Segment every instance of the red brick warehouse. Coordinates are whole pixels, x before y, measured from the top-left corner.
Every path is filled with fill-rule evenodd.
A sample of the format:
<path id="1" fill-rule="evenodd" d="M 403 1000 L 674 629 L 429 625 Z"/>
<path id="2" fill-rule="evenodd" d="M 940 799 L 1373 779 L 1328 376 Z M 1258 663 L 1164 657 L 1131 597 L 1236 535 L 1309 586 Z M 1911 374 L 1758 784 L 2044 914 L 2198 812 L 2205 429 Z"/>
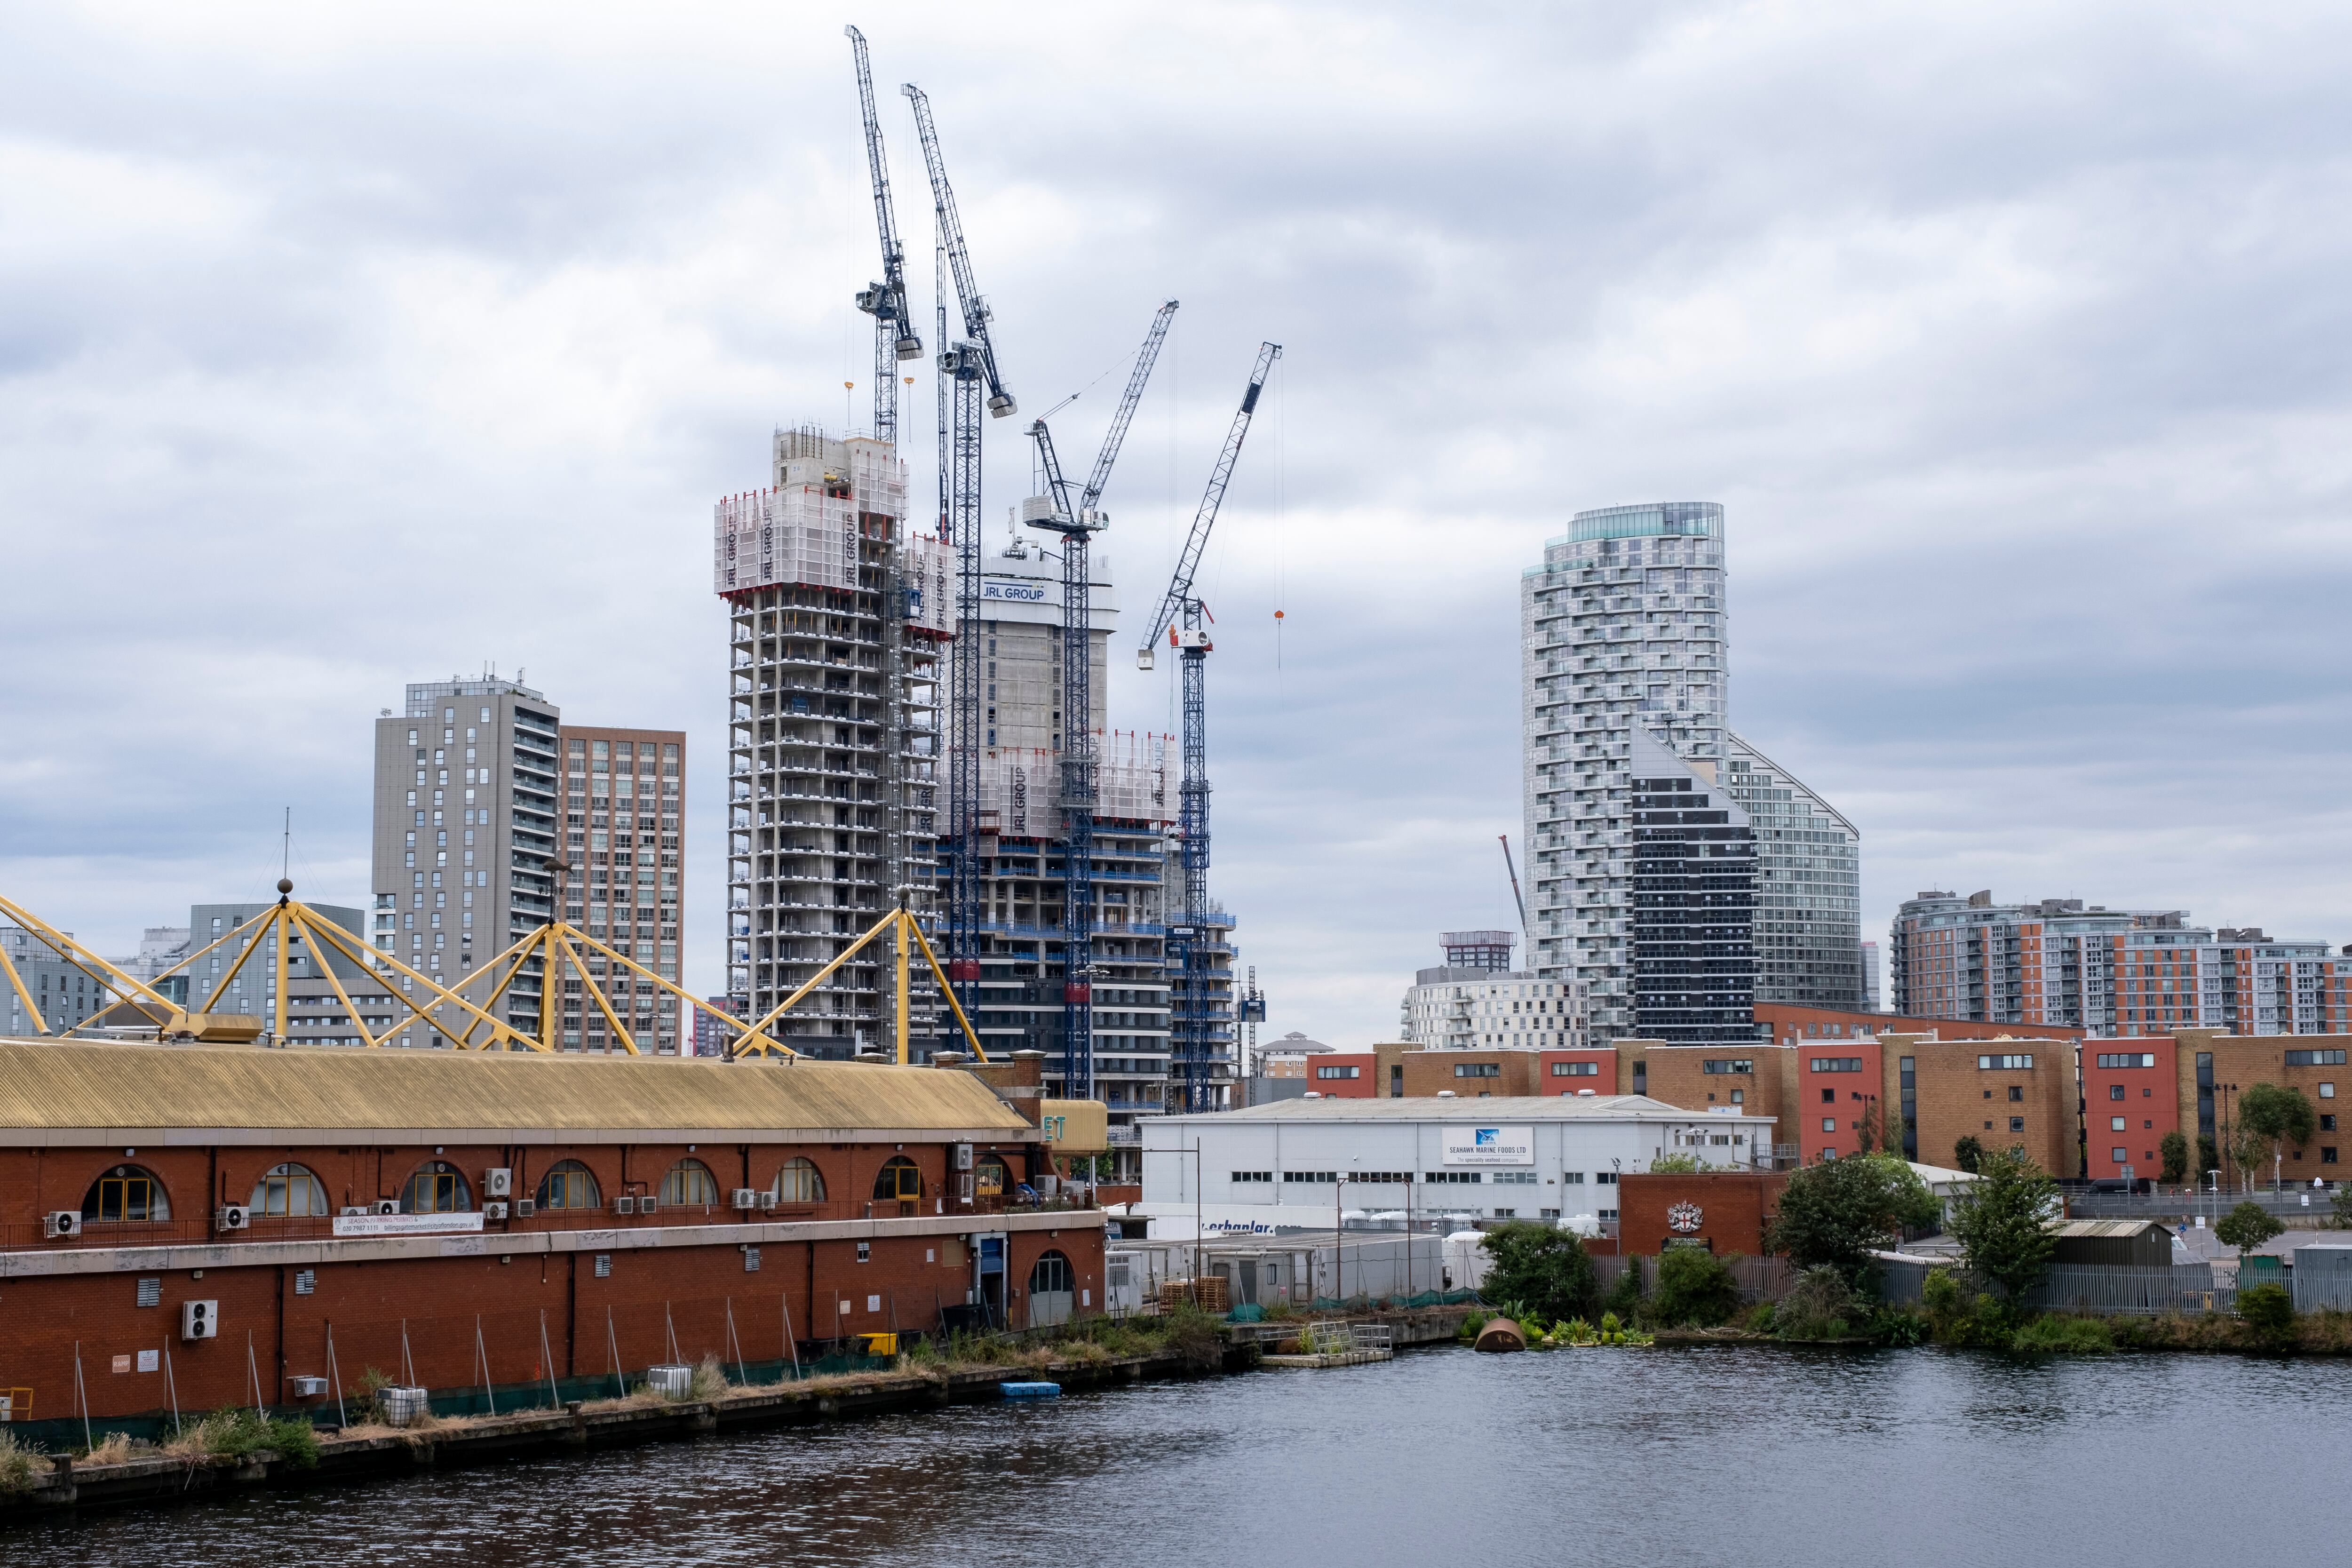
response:
<path id="1" fill-rule="evenodd" d="M 1099 1211 L 1004 1212 L 1001 1194 L 1047 1168 L 1038 1130 L 969 1071 L 876 1065 L 0 1040 L 0 1388 L 27 1390 L 35 1421 L 79 1415 L 76 1365 L 92 1420 L 257 1403 L 326 1409 L 369 1368 L 439 1391 L 535 1389 L 552 1378 L 594 1379 L 680 1358 L 774 1363 L 868 1331 L 935 1330 L 954 1308 L 1015 1329 L 1100 1309 L 1103 1232 Z M 186 1315 L 199 1302 L 212 1331 L 190 1338 Z"/>

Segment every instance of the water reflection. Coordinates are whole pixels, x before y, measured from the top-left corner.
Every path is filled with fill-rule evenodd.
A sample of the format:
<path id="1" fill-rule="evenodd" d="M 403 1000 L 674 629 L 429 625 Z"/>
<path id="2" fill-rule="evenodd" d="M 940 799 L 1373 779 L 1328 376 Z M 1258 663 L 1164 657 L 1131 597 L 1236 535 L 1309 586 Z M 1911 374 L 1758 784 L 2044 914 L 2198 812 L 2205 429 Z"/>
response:
<path id="1" fill-rule="evenodd" d="M 572 1563 L 1144 1564 L 1271 1561 L 1363 1565 L 1635 1563 L 1731 1560 L 1868 1565 L 2028 1561 L 2095 1543 L 2105 1557 L 2157 1563 L 2308 1546 L 2312 1500 L 2328 1493 L 2352 1365 L 2139 1356 L 2035 1363 L 1940 1351 L 1863 1354 L 1709 1349 L 1483 1357 L 1454 1350 L 1412 1354 L 1390 1366 L 1134 1388 L 1038 1405 L 965 1407 L 818 1429 L 770 1433 L 57 1522 L 0 1534 L 0 1558 L 53 1564 Z"/>

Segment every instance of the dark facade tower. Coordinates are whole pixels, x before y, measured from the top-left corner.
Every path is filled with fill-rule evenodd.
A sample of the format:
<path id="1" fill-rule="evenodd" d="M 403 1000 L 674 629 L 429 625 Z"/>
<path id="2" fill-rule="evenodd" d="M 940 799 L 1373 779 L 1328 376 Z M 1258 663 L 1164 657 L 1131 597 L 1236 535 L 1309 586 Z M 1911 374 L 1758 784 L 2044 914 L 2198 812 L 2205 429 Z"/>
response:
<path id="1" fill-rule="evenodd" d="M 1633 996 L 1634 1033 L 1643 1038 L 1691 1043 L 1734 1039 L 1752 1031 L 1755 972 L 1752 938 L 1757 881 L 1756 843 L 1749 819 L 1712 776 L 1713 763 L 1687 763 L 1637 730 L 1626 805 L 1632 839 Z"/>

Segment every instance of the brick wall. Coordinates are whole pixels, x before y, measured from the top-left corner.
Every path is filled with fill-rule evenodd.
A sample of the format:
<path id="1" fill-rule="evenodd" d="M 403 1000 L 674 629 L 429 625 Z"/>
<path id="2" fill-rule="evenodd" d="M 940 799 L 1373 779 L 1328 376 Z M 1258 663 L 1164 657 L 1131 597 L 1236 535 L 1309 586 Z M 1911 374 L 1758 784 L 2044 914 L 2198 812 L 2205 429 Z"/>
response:
<path id="1" fill-rule="evenodd" d="M 1920 1163 L 1949 1167 L 1958 1137 L 1974 1134 L 1987 1150 L 2021 1146 L 2044 1171 L 2069 1177 L 2077 1172 L 2077 1098 L 2072 1040 L 2040 1038 L 1952 1041 L 1898 1036 L 1881 1040 L 1891 1080 L 1895 1063 L 1906 1055 L 1916 1060 L 1917 1147 Z M 1989 1056 L 1997 1061 L 2011 1057 L 2031 1057 L 2032 1067 L 1979 1068 L 1979 1059 Z"/>
<path id="2" fill-rule="evenodd" d="M 1628 1173 L 1620 1178 L 1619 1249 L 1630 1256 L 1658 1254 L 1669 1241 L 1706 1240 L 1717 1256 L 1764 1254 L 1764 1229 L 1788 1177 L 1771 1173 L 1720 1173 L 1682 1175 Z M 1686 1202 L 1700 1210 L 1696 1231 L 1676 1231 L 1670 1223 L 1669 1210 Z"/>

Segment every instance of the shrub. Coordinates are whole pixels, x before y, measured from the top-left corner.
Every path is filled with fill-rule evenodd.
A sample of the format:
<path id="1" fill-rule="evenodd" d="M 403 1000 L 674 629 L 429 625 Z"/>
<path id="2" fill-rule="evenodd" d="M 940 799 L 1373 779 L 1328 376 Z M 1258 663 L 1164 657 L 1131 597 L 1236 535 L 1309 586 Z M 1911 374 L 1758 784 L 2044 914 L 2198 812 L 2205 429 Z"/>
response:
<path id="1" fill-rule="evenodd" d="M 1845 1338 L 1854 1308 L 1854 1295 L 1843 1272 L 1833 1265 L 1821 1264 L 1807 1269 L 1779 1304 L 1775 1315 L 1778 1335 L 1784 1340 L 1814 1341 Z"/>
<path id="2" fill-rule="evenodd" d="M 2241 1290 L 2237 1297 L 2237 1313 L 2241 1320 L 2264 1340 L 2281 1343 L 2292 1337 L 2296 1322 L 2291 1297 L 2285 1286 L 2275 1283 L 2263 1283 Z"/>
<path id="3" fill-rule="evenodd" d="M 724 1396 L 730 1387 L 718 1357 L 706 1355 L 693 1369 L 685 1398 L 689 1401 L 708 1403 Z"/>
<path id="4" fill-rule="evenodd" d="M 1700 1247 L 1676 1247 L 1661 1256 L 1657 1289 L 1650 1301 L 1649 1319 L 1654 1324 L 1712 1327 L 1727 1321 L 1738 1309 L 1738 1289 L 1728 1262 Z"/>
<path id="5" fill-rule="evenodd" d="M 1629 1258 L 1625 1268 L 1603 1302 L 1604 1309 L 1624 1321 L 1632 1321 L 1640 1314 L 1643 1302 L 1639 1258 Z"/>
<path id="6" fill-rule="evenodd" d="M 1984 1152 L 1980 1140 L 1975 1134 L 1966 1134 L 1957 1140 L 1954 1153 L 1955 1167 L 1964 1173 L 1976 1173 L 1979 1170 Z"/>
<path id="7" fill-rule="evenodd" d="M 1596 1272 L 1580 1239 L 1571 1232 L 1531 1222 L 1513 1222 L 1487 1231 L 1481 1243 L 1491 1261 L 1481 1292 L 1490 1300 L 1516 1301 L 1526 1311 L 1553 1321 L 1591 1312 L 1597 1297 Z"/>
<path id="8" fill-rule="evenodd" d="M 275 1452 L 299 1469 L 316 1467 L 320 1456 L 316 1431 L 308 1420 L 267 1420 L 249 1409 L 228 1407 L 215 1412 L 183 1432 L 183 1437 L 199 1450 L 217 1458 L 241 1458 L 258 1452 Z"/>
<path id="9" fill-rule="evenodd" d="M 2035 1318 L 2014 1331 L 2011 1342 L 2016 1351 L 2042 1353 L 2095 1354 L 2113 1352 L 2116 1346 L 2111 1326 L 2101 1318 L 2064 1317 L 2046 1314 Z"/>
<path id="10" fill-rule="evenodd" d="M 2258 1204 L 2246 1200 L 2235 1206 L 2217 1223 L 2213 1230 L 2218 1240 L 2242 1252 L 2253 1250 L 2284 1232 L 2284 1225 Z"/>
<path id="11" fill-rule="evenodd" d="M 1691 1174 L 1698 1173 L 1703 1167 L 1697 1156 L 1687 1152 L 1657 1156 L 1648 1163 L 1646 1169 L 1651 1173 Z"/>
<path id="12" fill-rule="evenodd" d="M 34 1489 L 38 1477 L 51 1468 L 48 1460 L 33 1448 L 20 1442 L 14 1433 L 0 1430 L 0 1496 L 22 1497 Z"/>
<path id="13" fill-rule="evenodd" d="M 1932 1333 L 1931 1323 L 1922 1314 L 1905 1309 L 1882 1306 L 1869 1316 L 1866 1326 L 1870 1337 L 1878 1342 L 1892 1346 L 1910 1347 L 1927 1342 Z"/>

